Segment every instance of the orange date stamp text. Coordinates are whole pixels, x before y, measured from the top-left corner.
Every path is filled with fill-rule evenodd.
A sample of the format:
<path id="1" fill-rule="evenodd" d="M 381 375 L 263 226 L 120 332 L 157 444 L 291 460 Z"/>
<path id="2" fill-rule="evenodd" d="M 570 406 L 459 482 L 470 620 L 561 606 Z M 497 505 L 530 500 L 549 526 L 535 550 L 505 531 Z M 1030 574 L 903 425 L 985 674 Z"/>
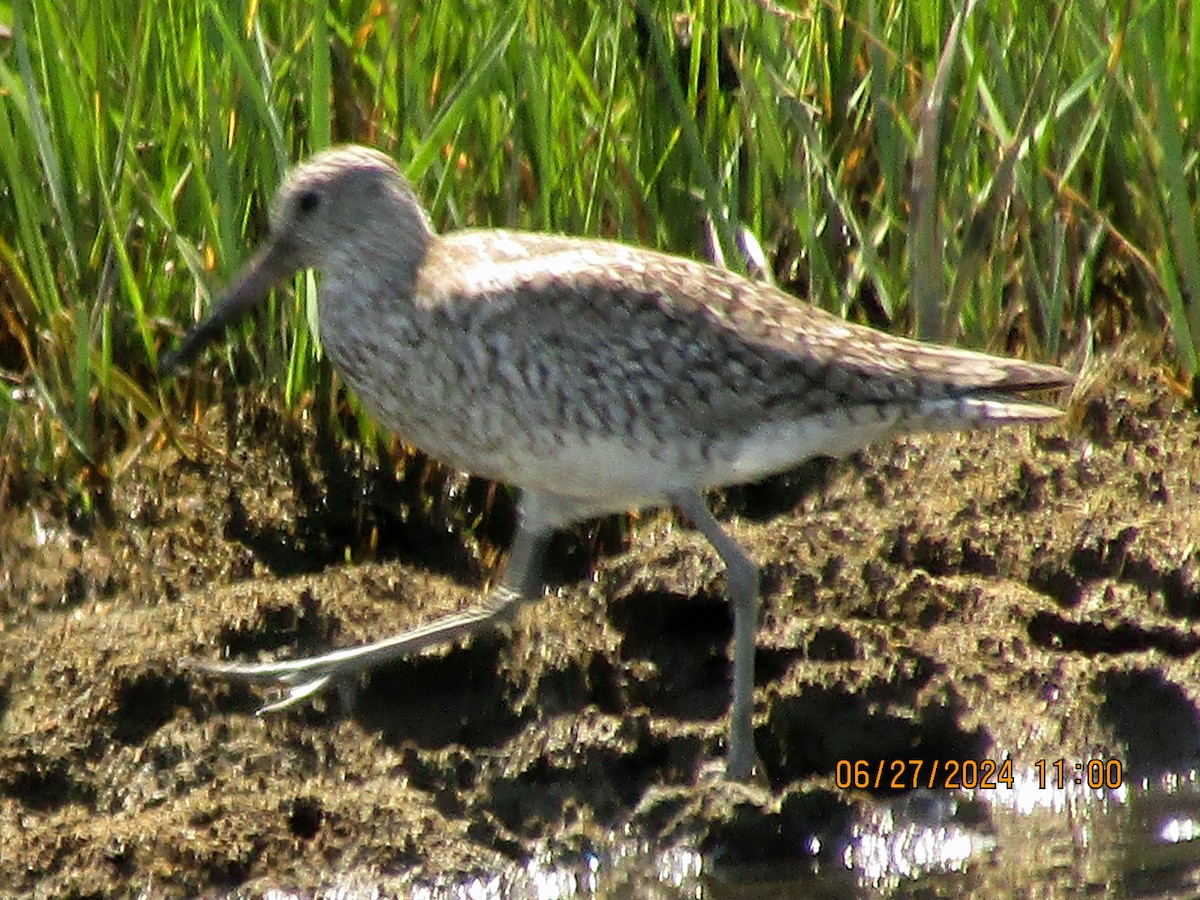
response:
<path id="1" fill-rule="evenodd" d="M 1003 759 L 838 759 L 835 765 L 835 784 L 842 789 L 883 790 L 911 790 L 919 788 L 936 789 L 996 790 L 1002 787 L 1013 789 L 1015 782 L 1012 760 L 1007 757 Z M 1061 758 L 1034 760 L 1031 780 L 1040 789 L 1048 788 L 1061 790 L 1071 785 L 1096 789 L 1120 789 L 1124 782 L 1123 763 L 1118 759 L 1096 758 L 1073 762 Z"/>

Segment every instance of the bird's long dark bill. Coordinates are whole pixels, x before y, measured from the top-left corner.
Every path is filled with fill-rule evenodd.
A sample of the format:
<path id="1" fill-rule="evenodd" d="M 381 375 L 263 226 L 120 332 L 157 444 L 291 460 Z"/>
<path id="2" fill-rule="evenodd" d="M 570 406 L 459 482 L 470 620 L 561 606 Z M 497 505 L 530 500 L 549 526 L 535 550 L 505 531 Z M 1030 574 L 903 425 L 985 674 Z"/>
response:
<path id="1" fill-rule="evenodd" d="M 292 271 L 286 247 L 274 242 L 269 242 L 260 248 L 246 265 L 238 278 L 207 316 L 187 334 L 176 348 L 160 359 L 160 373 L 164 375 L 177 375 L 186 370 L 204 348 L 220 337 L 228 327 L 238 322 L 264 300 L 273 284 Z"/>

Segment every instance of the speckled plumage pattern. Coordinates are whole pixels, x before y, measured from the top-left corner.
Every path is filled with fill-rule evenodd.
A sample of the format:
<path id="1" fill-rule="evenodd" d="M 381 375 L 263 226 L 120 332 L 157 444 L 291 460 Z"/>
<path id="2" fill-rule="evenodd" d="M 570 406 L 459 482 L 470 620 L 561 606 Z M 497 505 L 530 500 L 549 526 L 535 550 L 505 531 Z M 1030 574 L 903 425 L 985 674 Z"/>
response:
<path id="1" fill-rule="evenodd" d="M 735 605 L 734 706 L 728 773 L 744 780 L 752 771 L 752 686 L 757 577 L 754 567 L 706 510 L 700 493 L 707 488 L 754 480 L 817 456 L 846 453 L 897 432 L 1037 421 L 1055 417 L 1058 409 L 1014 398 L 1019 392 L 1067 385 L 1071 378 L 1062 369 L 905 340 L 843 321 L 774 288 L 698 262 L 606 241 L 496 230 L 471 230 L 438 237 L 412 191 L 389 158 L 364 147 L 340 147 L 317 155 L 288 175 L 272 207 L 272 236 L 213 314 L 190 335 L 165 365 L 177 368 L 265 295 L 270 285 L 301 267 L 323 272 L 319 304 L 321 341 L 335 366 L 381 423 L 437 459 L 522 488 L 521 521 L 503 586 L 478 610 L 384 642 L 295 663 L 252 666 L 204 664 L 207 671 L 292 685 L 287 704 L 334 678 L 501 620 L 540 591 L 540 551 L 552 531 L 593 515 L 647 505 L 675 504 L 707 536 L 730 569 L 730 595 Z"/>

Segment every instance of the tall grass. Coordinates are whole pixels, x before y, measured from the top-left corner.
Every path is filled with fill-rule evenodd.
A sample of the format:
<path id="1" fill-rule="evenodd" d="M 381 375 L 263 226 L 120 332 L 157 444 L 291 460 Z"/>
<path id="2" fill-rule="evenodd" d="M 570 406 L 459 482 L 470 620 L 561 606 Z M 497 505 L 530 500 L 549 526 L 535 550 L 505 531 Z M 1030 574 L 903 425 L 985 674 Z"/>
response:
<path id="1" fill-rule="evenodd" d="M 753 270 L 759 244 L 778 283 L 841 314 L 892 329 L 1051 358 L 1078 344 L 1116 338 L 1117 327 L 1171 328 L 1172 365 L 1194 373 L 1200 328 L 1200 256 L 1194 223 L 1198 190 L 1196 125 L 1200 104 L 1200 9 L 1195 3 L 1077 0 L 1050 7 L 1027 0 L 985 0 L 967 4 L 848 0 L 796 7 L 767 0 L 692 0 L 677 20 L 649 2 L 370 2 L 273 4 L 164 0 L 18 0 L 0 10 L 0 135 L 0 487 L 59 478 L 84 500 L 172 425 L 189 400 L 206 402 L 216 379 L 266 380 L 289 405 L 331 388 L 311 327 L 315 280 L 304 274 L 220 353 L 208 355 L 199 378 L 164 384 L 154 375 L 158 356 L 204 309 L 265 227 L 265 203 L 291 161 L 333 141 L 362 141 L 384 148 L 401 161 L 442 228 L 489 224 L 612 236 Z"/>

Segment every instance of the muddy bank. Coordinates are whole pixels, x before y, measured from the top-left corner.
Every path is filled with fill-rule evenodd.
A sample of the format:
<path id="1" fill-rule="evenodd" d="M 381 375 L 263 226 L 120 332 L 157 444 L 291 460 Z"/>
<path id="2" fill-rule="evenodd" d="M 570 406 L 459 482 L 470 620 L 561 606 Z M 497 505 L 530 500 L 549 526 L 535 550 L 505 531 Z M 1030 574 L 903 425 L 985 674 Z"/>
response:
<path id="1" fill-rule="evenodd" d="M 174 445 L 146 451 L 112 487 L 107 511 L 81 532 L 47 496 L 35 495 L 5 511 L 0 529 L 0 848 L 0 894 L 191 896 L 256 885 L 317 885 L 360 868 L 401 884 L 457 873 L 492 871 L 541 847 L 581 848 L 623 822 L 664 843 L 685 838 L 735 864 L 799 856 L 813 834 L 835 838 L 865 794 L 835 786 L 839 759 L 1012 760 L 1023 771 L 1042 760 L 1120 757 L 1128 776 L 1195 765 L 1200 738 L 1200 456 L 1196 415 L 1149 371 L 1114 362 L 1068 423 L 1032 430 L 911 438 L 732 492 L 718 504 L 719 515 L 764 570 L 755 723 L 766 783 L 751 792 L 711 783 L 702 773 L 723 755 L 730 625 L 720 566 L 701 538 L 660 513 L 595 525 L 555 544 L 551 592 L 510 630 L 384 668 L 347 690 L 271 717 L 254 717 L 261 694 L 204 681 L 177 668 L 180 656 L 294 655 L 381 637 L 473 603 L 495 570 L 511 524 L 511 501 L 488 486 L 408 462 L 406 478 L 370 464 L 310 428 L 250 401 L 211 410 Z"/>

